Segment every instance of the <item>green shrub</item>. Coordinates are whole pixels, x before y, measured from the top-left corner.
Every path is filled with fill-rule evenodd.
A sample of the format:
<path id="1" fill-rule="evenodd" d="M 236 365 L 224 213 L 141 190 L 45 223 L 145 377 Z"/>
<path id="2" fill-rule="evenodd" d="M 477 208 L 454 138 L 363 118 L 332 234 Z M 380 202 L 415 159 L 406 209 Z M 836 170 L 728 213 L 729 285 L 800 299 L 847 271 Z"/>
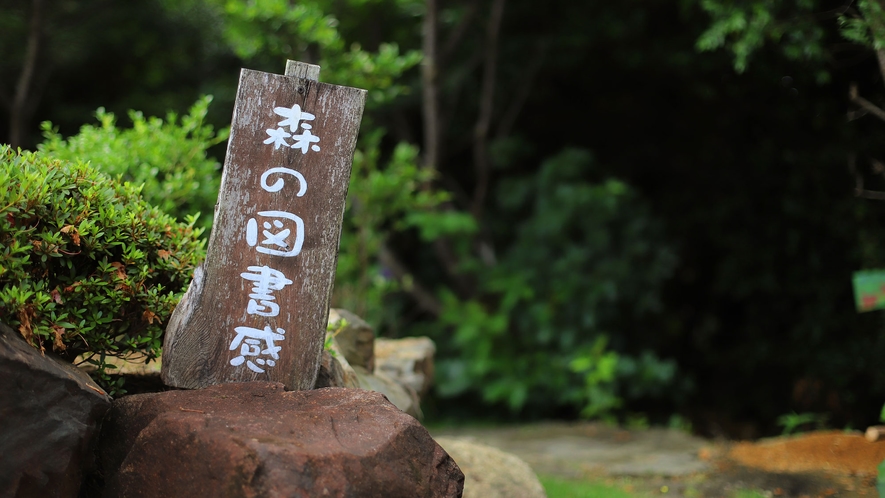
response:
<path id="1" fill-rule="evenodd" d="M 191 277 L 194 268 L 204 256 L 204 244 L 199 238 L 201 230 L 193 226 L 194 218 L 183 224 L 144 201 L 135 185 L 115 181 L 87 164 L 62 161 L 40 153 L 17 152 L 6 146 L 0 146 L 0 185 L 8 186 L 0 191 L 0 319 L 19 331 L 28 342 L 43 351 L 49 346 L 61 356 L 72 359 L 82 354 L 98 368 L 98 376 L 106 380 L 105 357 L 143 355 L 148 362 L 159 354 L 164 326 Z"/>
<path id="2" fill-rule="evenodd" d="M 45 141 L 38 146 L 39 150 L 56 158 L 71 161 L 89 161 L 101 172 L 143 187 L 142 194 L 149 203 L 182 220 L 188 215 L 201 214 L 200 227 L 210 228 L 220 183 L 220 163 L 207 155 L 207 149 L 227 139 L 228 132 L 224 130 L 216 134 L 211 126 L 204 122 L 212 96 L 204 96 L 193 105 L 188 114 L 179 120 L 175 113 L 169 113 L 165 120 L 155 117 L 145 118 L 141 112 L 129 111 L 132 128 L 123 129 L 117 127 L 115 115 L 100 108 L 95 112 L 101 126 L 83 125 L 77 135 L 64 140 L 49 121 L 42 124 Z"/>
<path id="3" fill-rule="evenodd" d="M 387 298 L 411 284 L 406 280 L 400 283 L 382 263 L 380 255 L 392 237 L 409 230 L 415 230 L 422 240 L 429 242 L 443 236 L 460 233 L 471 233 L 477 229 L 471 215 L 461 212 L 439 209 L 440 205 L 450 200 L 450 193 L 430 185 L 434 178 L 434 171 L 419 166 L 419 149 L 406 143 L 397 144 L 389 157 L 382 157 L 381 146 L 384 130 L 377 128 L 370 131 L 364 131 L 354 157 L 343 223 L 332 305 L 350 310 L 382 330 L 392 328 L 402 319 L 397 308 L 390 305 Z"/>
<path id="4" fill-rule="evenodd" d="M 596 161 L 587 150 L 567 149 L 544 162 L 537 174 L 504 180 L 497 199 L 508 220 L 518 213 L 523 217 L 511 242 L 500 250 L 496 264 L 478 271 L 480 298 L 463 300 L 447 289 L 441 292 L 444 310 L 439 322 L 449 328 L 436 332 L 438 352 L 437 392 L 444 397 L 477 391 L 487 403 L 505 404 L 514 412 L 527 409 L 536 415 L 548 415 L 560 407 L 574 407 L 588 417 L 609 416 L 626 398 L 663 391 L 673 383 L 675 365 L 648 352 L 638 356 L 625 344 L 634 320 L 658 309 L 661 284 L 671 272 L 676 259 L 664 241 L 662 230 L 638 194 L 625 183 L 613 178 L 592 179 Z"/>

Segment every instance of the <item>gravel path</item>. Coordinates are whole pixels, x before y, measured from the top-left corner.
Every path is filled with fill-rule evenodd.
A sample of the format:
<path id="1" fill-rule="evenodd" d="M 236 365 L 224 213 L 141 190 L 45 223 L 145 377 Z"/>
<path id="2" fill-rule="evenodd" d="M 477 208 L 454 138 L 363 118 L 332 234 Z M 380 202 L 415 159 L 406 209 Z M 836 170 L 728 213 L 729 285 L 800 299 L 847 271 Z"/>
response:
<path id="1" fill-rule="evenodd" d="M 571 478 L 587 478 L 619 481 L 647 496 L 730 498 L 739 490 L 758 490 L 765 496 L 788 498 L 840 497 L 849 498 L 876 498 L 875 475 L 861 471 L 834 472 L 833 463 L 838 454 L 832 449 L 844 447 L 845 434 L 811 434 L 750 443 L 715 442 L 697 437 L 682 431 L 665 429 L 627 430 L 596 423 L 564 423 L 558 422 L 505 427 L 430 429 L 433 436 L 466 437 L 514 454 L 524 460 L 539 474 Z M 788 472 L 768 464 L 778 462 L 769 447 L 794 447 L 804 456 L 787 458 L 792 461 L 809 460 L 808 442 L 819 441 L 817 450 L 823 463 L 816 469 Z M 747 459 L 745 454 L 756 455 L 752 461 Z M 842 452 L 856 457 L 858 452 Z"/>
<path id="2" fill-rule="evenodd" d="M 681 431 L 662 429 L 631 431 L 594 423 L 543 423 L 516 427 L 460 429 L 444 429 L 431 432 L 435 436 L 469 437 L 477 441 L 517 455 L 528 463 L 537 473 L 578 479 L 589 474 L 628 475 L 684 476 L 709 470 L 709 463 L 701 460 L 699 455 L 704 447 L 710 445 L 707 441 Z"/>

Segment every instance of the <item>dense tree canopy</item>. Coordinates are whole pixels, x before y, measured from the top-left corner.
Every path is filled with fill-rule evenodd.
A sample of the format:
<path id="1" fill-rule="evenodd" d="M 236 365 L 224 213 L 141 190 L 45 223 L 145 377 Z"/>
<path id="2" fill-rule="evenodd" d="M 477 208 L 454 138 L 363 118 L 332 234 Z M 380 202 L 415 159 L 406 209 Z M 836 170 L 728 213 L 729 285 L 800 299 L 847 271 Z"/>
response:
<path id="1" fill-rule="evenodd" d="M 40 142 L 40 123 L 48 119 L 66 136 L 76 132 L 100 106 L 123 117 L 130 108 L 152 115 L 186 111 L 201 94 L 215 95 L 207 119 L 218 128 L 228 124 L 239 66 L 281 73 L 286 57 L 322 64 L 324 81 L 367 88 L 371 95 L 355 165 L 336 291 L 337 302 L 367 316 L 383 335 L 430 334 L 439 344 L 438 396 L 483 400 L 483 413 L 523 416 L 621 415 L 637 410 L 661 418 L 677 412 L 691 418 L 700 431 L 750 435 L 771 430 L 777 416 L 791 411 L 828 413 L 834 426 L 874 422 L 885 395 L 885 372 L 877 365 L 885 350 L 880 314 L 854 312 L 850 283 L 852 271 L 885 265 L 885 207 L 871 192 L 885 189 L 881 124 L 871 109 L 885 102 L 885 91 L 877 57 L 883 14 L 877 2 L 749 1 L 530 2 L 522 0 L 312 0 L 214 0 L 115 2 L 104 0 L 0 0 L 0 140 L 32 148 Z"/>

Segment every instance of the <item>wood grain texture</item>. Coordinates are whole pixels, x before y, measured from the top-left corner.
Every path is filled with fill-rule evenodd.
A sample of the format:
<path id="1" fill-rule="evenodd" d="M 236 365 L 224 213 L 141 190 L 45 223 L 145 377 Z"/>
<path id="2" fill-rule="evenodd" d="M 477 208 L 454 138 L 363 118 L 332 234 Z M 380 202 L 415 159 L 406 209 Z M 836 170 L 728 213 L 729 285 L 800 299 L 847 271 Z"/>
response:
<path id="1" fill-rule="evenodd" d="M 336 265 L 341 225 L 352 160 L 366 94 L 364 90 L 320 83 L 311 79 L 242 70 L 222 181 L 206 260 L 170 320 L 166 332 L 162 362 L 162 378 L 167 385 L 182 388 L 200 388 L 219 383 L 260 380 L 281 382 L 290 390 L 312 389 L 320 363 L 328 314 L 328 306 Z M 231 360 L 240 355 L 239 349 L 231 349 L 238 327 L 257 329 L 284 330 L 285 338 L 274 343 L 281 348 L 273 366 L 262 366 L 263 374 L 249 369 L 246 364 L 232 365 Z M 270 133 L 286 118 L 274 113 L 275 107 L 290 108 L 295 104 L 314 116 L 309 132 L 320 138 L 319 151 L 264 144 Z M 263 316 L 248 310 L 255 282 L 243 277 L 249 267 L 266 267 L 281 272 L 291 283 L 271 292 L 279 310 L 277 316 Z M 290 220 L 266 215 L 270 211 L 286 212 L 303 220 L 303 244 L 298 255 L 286 256 L 259 252 L 258 247 L 274 247 L 283 253 L 293 249 L 298 226 Z M 285 240 L 285 247 L 266 244 L 265 223 L 280 220 L 293 235 Z M 300 180 L 289 174 L 264 174 L 273 168 L 285 168 L 299 172 L 308 184 L 302 196 L 297 195 L 302 188 Z M 282 189 L 273 192 L 262 188 L 262 174 L 268 186 L 283 180 Z M 258 238 L 246 236 L 249 223 L 258 227 Z"/>
<path id="2" fill-rule="evenodd" d="M 286 76 L 302 78 L 317 81 L 319 78 L 320 66 L 292 60 L 287 60 L 285 71 Z"/>

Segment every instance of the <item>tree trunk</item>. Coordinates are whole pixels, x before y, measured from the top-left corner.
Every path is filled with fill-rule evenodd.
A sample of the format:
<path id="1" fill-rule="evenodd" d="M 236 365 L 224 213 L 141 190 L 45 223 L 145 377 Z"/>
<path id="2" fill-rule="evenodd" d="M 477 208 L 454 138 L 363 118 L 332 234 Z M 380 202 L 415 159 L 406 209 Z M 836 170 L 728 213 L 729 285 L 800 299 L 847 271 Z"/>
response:
<path id="1" fill-rule="evenodd" d="M 43 14 L 44 0 L 32 0 L 32 9 L 26 50 L 24 62 L 16 87 L 14 96 L 11 103 L 9 128 L 10 128 L 9 144 L 16 148 L 22 146 L 26 129 L 33 110 L 32 101 L 34 97 L 33 89 L 38 60 L 41 49 L 43 37 Z"/>

